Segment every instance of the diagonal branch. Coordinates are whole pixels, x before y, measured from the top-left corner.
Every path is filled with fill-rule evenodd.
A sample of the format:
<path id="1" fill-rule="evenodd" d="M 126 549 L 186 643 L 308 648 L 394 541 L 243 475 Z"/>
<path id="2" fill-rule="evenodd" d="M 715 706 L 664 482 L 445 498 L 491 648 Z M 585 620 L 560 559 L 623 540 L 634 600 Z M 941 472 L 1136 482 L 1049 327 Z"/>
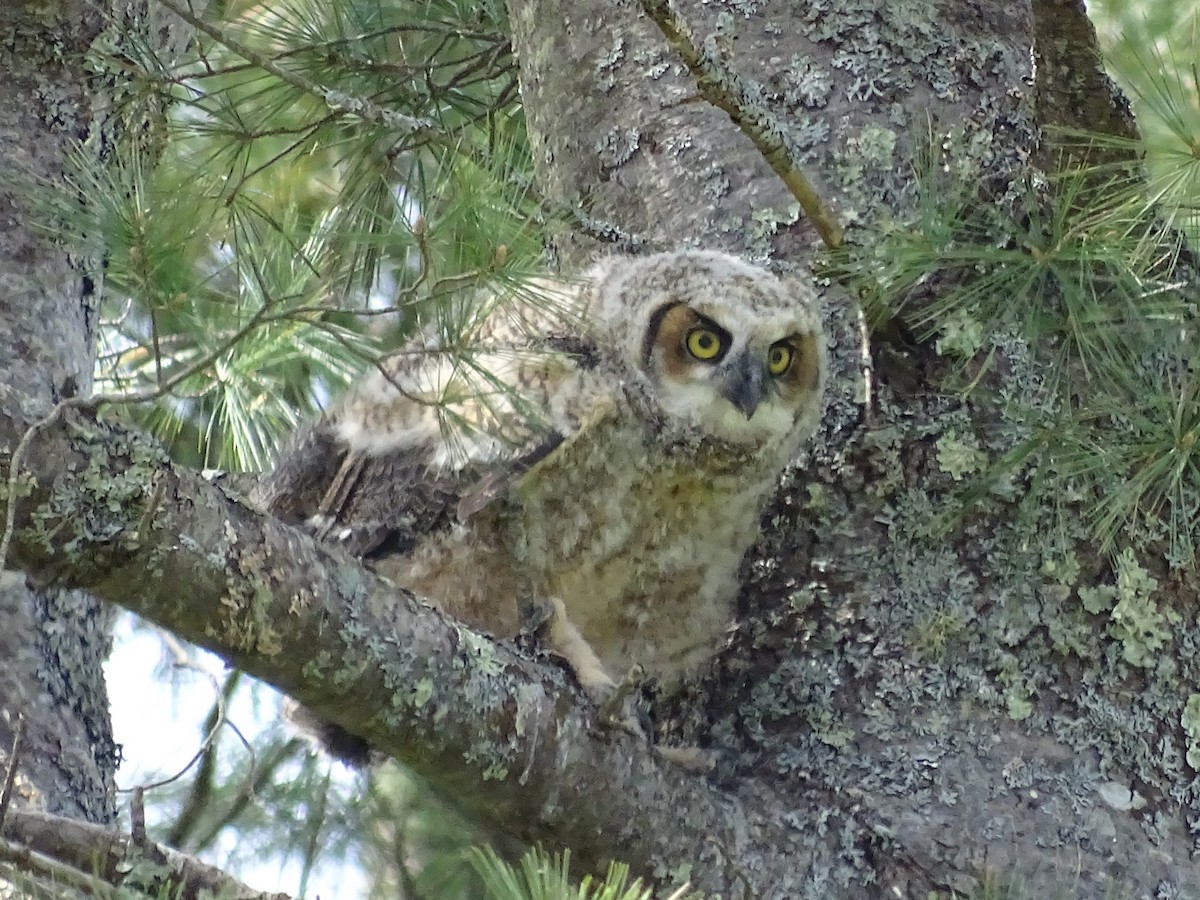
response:
<path id="1" fill-rule="evenodd" d="M 0 830 L 0 859 L 15 863 L 21 870 L 43 876 L 56 884 L 70 883 L 79 886 L 81 895 L 105 895 L 96 888 L 104 884 L 129 890 L 121 896 L 167 896 L 190 900 L 212 897 L 235 897 L 241 900 L 292 900 L 288 894 L 257 891 L 235 880 L 221 870 L 163 845 L 136 839 L 99 825 L 28 810 L 13 810 Z"/>
<path id="2" fill-rule="evenodd" d="M 247 507 L 194 473 L 173 466 L 149 439 L 69 410 L 34 436 L 19 483 L 28 493 L 18 498 L 11 554 L 31 579 L 80 587 L 153 620 L 298 698 L 316 713 L 364 737 L 381 750 L 405 762 L 482 817 L 521 838 L 572 849 L 589 867 L 620 858 L 641 875 L 659 876 L 687 863 L 695 886 L 729 896 L 760 895 L 758 880 L 785 861 L 766 862 L 789 847 L 779 824 L 763 820 L 695 774 L 664 763 L 632 736 L 595 733 L 589 709 L 561 673 L 445 618 L 353 561 L 315 543 L 309 536 Z M 20 430 L 13 420 L 0 420 L 0 446 L 15 446 Z M 754 872 L 738 871 L 737 860 L 756 859 Z"/>
<path id="3" fill-rule="evenodd" d="M 750 98 L 736 75 L 705 46 L 698 45 L 689 25 L 675 10 L 670 0 L 640 0 L 642 9 L 655 24 L 695 77 L 698 91 L 705 100 L 724 111 L 732 121 L 751 141 L 796 199 L 827 247 L 835 250 L 843 244 L 842 228 L 831 211 L 826 207 L 819 193 L 807 176 L 796 167 L 785 142 L 783 129 L 772 113 Z"/>

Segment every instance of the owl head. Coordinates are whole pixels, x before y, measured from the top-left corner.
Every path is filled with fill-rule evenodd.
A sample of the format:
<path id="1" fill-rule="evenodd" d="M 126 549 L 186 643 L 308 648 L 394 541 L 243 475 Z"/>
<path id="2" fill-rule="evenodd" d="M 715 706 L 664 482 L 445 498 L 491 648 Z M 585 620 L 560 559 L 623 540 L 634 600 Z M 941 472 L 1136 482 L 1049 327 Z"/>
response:
<path id="1" fill-rule="evenodd" d="M 606 321 L 617 337 L 623 365 L 636 374 L 653 404 L 668 422 L 734 444 L 756 445 L 806 437 L 815 427 L 819 414 L 826 367 L 824 339 L 813 289 L 806 281 L 781 279 L 767 271 L 720 252 L 688 250 L 599 264 L 591 273 L 597 318 Z"/>

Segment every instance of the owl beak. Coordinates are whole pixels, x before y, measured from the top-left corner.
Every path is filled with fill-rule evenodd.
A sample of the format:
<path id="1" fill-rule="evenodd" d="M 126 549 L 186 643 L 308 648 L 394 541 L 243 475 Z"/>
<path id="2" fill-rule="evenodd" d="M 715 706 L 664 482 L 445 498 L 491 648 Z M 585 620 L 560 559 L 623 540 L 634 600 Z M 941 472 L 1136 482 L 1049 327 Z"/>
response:
<path id="1" fill-rule="evenodd" d="M 763 363 L 748 352 L 743 352 L 732 364 L 724 379 L 720 392 L 737 409 L 749 420 L 764 397 L 765 385 Z"/>

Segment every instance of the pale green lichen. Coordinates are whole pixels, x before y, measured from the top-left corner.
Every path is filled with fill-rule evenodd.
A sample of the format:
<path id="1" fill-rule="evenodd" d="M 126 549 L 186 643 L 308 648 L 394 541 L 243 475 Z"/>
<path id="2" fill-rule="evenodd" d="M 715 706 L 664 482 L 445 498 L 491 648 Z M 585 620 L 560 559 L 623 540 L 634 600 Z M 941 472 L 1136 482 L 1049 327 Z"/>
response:
<path id="1" fill-rule="evenodd" d="M 1159 610 L 1152 597 L 1159 584 L 1137 561 L 1133 551 L 1127 548 L 1116 559 L 1117 576 L 1115 592 L 1116 604 L 1110 612 L 1109 633 L 1122 642 L 1124 660 L 1133 665 L 1148 667 L 1157 663 L 1159 652 L 1172 636 L 1171 626 L 1180 623 L 1181 617 L 1172 609 Z"/>
<path id="2" fill-rule="evenodd" d="M 1090 613 L 1098 615 L 1111 609 L 1116 595 L 1116 588 L 1110 585 L 1099 585 L 1095 586 L 1084 586 L 1079 588 L 1078 592 L 1081 603 L 1086 610 Z"/>
<path id="3" fill-rule="evenodd" d="M 481 774 L 484 781 L 502 781 L 508 777 L 509 770 L 508 766 L 502 763 L 495 761 L 486 767 Z"/>
<path id="4" fill-rule="evenodd" d="M 336 664 L 331 654 L 325 650 L 320 650 L 304 664 L 301 671 L 305 681 L 320 682 L 326 679 L 332 670 L 336 670 Z"/>
<path id="5" fill-rule="evenodd" d="M 415 682 L 411 687 L 409 701 L 414 708 L 421 708 L 428 704 L 430 700 L 434 695 L 434 684 L 432 680 L 428 678 L 424 678 Z"/>
<path id="6" fill-rule="evenodd" d="M 1006 697 L 1007 712 L 1010 718 L 1017 721 L 1023 720 L 1029 717 L 1033 710 L 1033 705 L 1027 698 L 1014 693 L 1009 693 Z"/>
<path id="7" fill-rule="evenodd" d="M 732 187 L 728 174 L 721 166 L 714 164 L 708 167 L 706 173 L 700 176 L 702 193 L 714 203 L 727 195 Z"/>
<path id="8" fill-rule="evenodd" d="M 635 128 L 630 127 L 622 128 L 614 127 L 597 142 L 594 148 L 598 162 L 605 168 L 617 168 L 630 160 L 640 145 L 640 132 Z"/>
<path id="9" fill-rule="evenodd" d="M 1042 575 L 1056 584 L 1066 587 L 1073 587 L 1078 581 L 1081 571 L 1078 555 L 1072 550 L 1068 550 L 1060 555 L 1056 554 L 1045 558 L 1039 571 Z"/>
<path id="10" fill-rule="evenodd" d="M 819 515 L 825 512 L 829 506 L 829 497 L 827 492 L 821 484 L 815 482 L 804 486 L 809 499 L 803 504 L 805 509 L 815 514 Z"/>
<path id="11" fill-rule="evenodd" d="M 833 90 L 834 81 L 833 74 L 817 61 L 797 55 L 792 60 L 783 77 L 784 89 L 784 100 L 792 106 L 810 109 L 818 109 L 827 105 Z"/>
<path id="12" fill-rule="evenodd" d="M 987 456 L 980 447 L 976 439 L 970 435 L 963 437 L 952 431 L 947 433 L 937 441 L 937 456 L 940 467 L 956 481 L 960 481 L 966 476 L 983 470 L 987 464 Z"/>
<path id="13" fill-rule="evenodd" d="M 490 641 L 481 638 L 466 628 L 458 629 L 459 640 L 465 655 L 469 656 L 473 661 L 473 671 L 485 679 L 500 678 L 504 671 L 504 666 L 494 650 L 495 645 Z"/>
<path id="14" fill-rule="evenodd" d="M 936 340 L 935 345 L 938 353 L 955 355 L 968 359 L 974 356 L 984 344 L 984 325 L 962 310 L 958 310 L 940 323 L 939 336 Z"/>
<path id="15" fill-rule="evenodd" d="M 939 609 L 920 619 L 914 625 L 910 638 L 915 651 L 923 657 L 941 655 L 956 642 L 968 624 L 969 619 L 961 610 L 947 609 Z"/>
<path id="16" fill-rule="evenodd" d="M 816 709 L 809 719 L 815 737 L 823 743 L 839 751 L 844 750 L 849 746 L 854 736 L 854 730 L 848 727 L 830 709 Z"/>
<path id="17" fill-rule="evenodd" d="M 802 213 L 799 203 L 791 202 L 779 210 L 768 207 L 755 210 L 752 216 L 751 223 L 747 230 L 747 236 L 751 241 L 776 234 L 781 228 L 795 224 L 801 217 Z"/>
<path id="18" fill-rule="evenodd" d="M 1186 761 L 1193 770 L 1200 771 L 1200 694 L 1192 692 L 1187 699 L 1181 719 L 1181 724 L 1188 738 L 1188 745 L 1186 753 Z"/>
<path id="19" fill-rule="evenodd" d="M 618 65 L 624 59 L 626 50 L 624 37 L 617 35 L 607 53 L 599 57 L 596 62 L 596 85 L 603 92 L 608 92 L 616 85 L 618 72 Z"/>

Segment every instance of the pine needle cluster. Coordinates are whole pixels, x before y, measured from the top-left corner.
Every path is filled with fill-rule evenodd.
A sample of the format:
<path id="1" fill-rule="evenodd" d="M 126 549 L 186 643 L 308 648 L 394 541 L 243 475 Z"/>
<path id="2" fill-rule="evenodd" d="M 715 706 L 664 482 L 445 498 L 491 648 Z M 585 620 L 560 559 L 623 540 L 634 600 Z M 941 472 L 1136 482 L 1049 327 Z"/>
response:
<path id="1" fill-rule="evenodd" d="M 81 152 L 65 184 L 57 186 L 47 220 L 103 260 L 97 390 L 116 399 L 144 401 L 120 407 L 124 415 L 161 437 L 184 463 L 241 470 L 267 468 L 277 442 L 374 359 L 436 314 L 447 298 L 479 290 L 510 291 L 539 269 L 546 214 L 530 191 L 530 164 L 502 3 L 433 2 L 419 5 L 363 0 L 326 4 L 297 0 L 267 6 L 231 2 L 202 20 L 184 3 L 164 0 L 164 7 L 195 33 L 194 50 L 181 59 L 159 60 L 147 46 L 128 103 L 151 95 L 168 110 L 164 127 L 142 132 L 103 161 Z"/>
<path id="2" fill-rule="evenodd" d="M 1073 516 L 1082 513 L 1097 543 L 1114 555 L 1123 546 L 1167 545 L 1170 564 L 1189 567 L 1195 560 L 1200 504 L 1200 344 L 1197 340 L 1196 263 L 1188 247 L 1197 239 L 1200 163 L 1200 86 L 1195 66 L 1173 66 L 1174 58 L 1150 45 L 1149 51 L 1126 45 L 1118 49 L 1146 138 L 1136 142 L 1099 134 L 1054 133 L 1060 166 L 1050 173 L 1032 168 L 997 187 L 958 177 L 934 140 L 918 160 L 913 180 L 918 199 L 916 217 L 881 234 L 868 250 L 849 247 L 834 270 L 861 296 L 879 328 L 898 322 L 961 369 L 960 391 L 978 399 L 977 388 L 1005 355 L 1004 345 L 1013 337 L 1037 354 L 1022 388 L 991 400 L 1005 405 L 1011 433 L 989 437 L 994 463 L 966 493 L 973 500 L 989 494 L 1000 482 L 1026 481 L 1028 502 L 1049 496 Z M 1103 164 L 1080 163 L 1100 146 Z"/>
<path id="3" fill-rule="evenodd" d="M 630 881 L 628 867 L 618 863 L 611 863 L 603 879 L 586 876 L 576 886 L 570 876 L 570 854 L 565 851 L 560 855 L 550 855 L 538 849 L 527 851 L 516 866 L 503 861 L 492 849 L 480 849 L 471 854 L 471 862 L 482 878 L 488 897 L 494 900 L 654 900 L 656 895 L 638 879 Z M 700 900 L 700 896 L 692 893 L 684 886 L 658 896 L 658 900 Z"/>

